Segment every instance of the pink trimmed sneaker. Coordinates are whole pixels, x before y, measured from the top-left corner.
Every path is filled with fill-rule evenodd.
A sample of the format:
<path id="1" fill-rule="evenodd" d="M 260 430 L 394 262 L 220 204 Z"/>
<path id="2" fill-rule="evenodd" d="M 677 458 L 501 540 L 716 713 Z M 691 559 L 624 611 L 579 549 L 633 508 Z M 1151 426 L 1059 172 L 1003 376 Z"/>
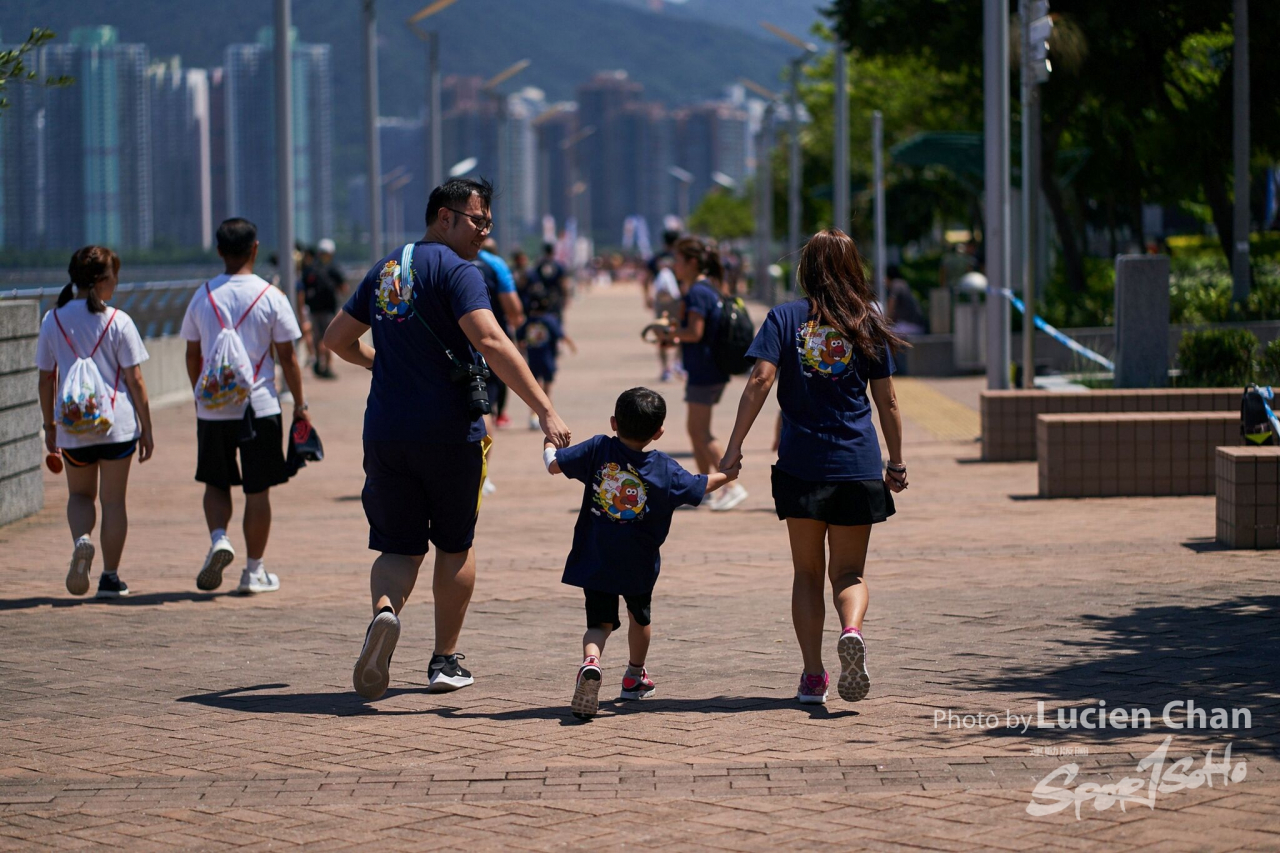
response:
<path id="1" fill-rule="evenodd" d="M 837 651 L 843 669 L 838 680 L 838 694 L 844 700 L 850 702 L 860 701 L 867 696 L 870 686 L 870 680 L 866 665 L 866 645 L 861 633 L 857 628 L 849 627 L 844 630 L 838 642 Z"/>
<path id="2" fill-rule="evenodd" d="M 802 704 L 825 704 L 827 699 L 829 683 L 829 675 L 824 671 L 821 676 L 802 673 L 796 698 Z"/>
<path id="3" fill-rule="evenodd" d="M 589 719 L 597 713 L 599 703 L 598 696 L 602 676 L 598 658 L 594 656 L 588 656 L 584 661 L 579 670 L 571 703 L 571 710 L 574 716 L 579 719 Z"/>
<path id="4" fill-rule="evenodd" d="M 624 700 L 636 700 L 648 698 L 656 691 L 656 685 L 649 677 L 645 668 L 641 666 L 641 673 L 638 677 L 627 673 L 623 676 L 620 698 Z"/>

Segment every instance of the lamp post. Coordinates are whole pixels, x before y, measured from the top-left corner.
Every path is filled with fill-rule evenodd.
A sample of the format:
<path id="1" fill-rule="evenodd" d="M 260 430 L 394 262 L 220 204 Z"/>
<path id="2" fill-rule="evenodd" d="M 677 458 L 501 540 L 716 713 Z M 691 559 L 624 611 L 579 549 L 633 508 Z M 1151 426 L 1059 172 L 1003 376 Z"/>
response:
<path id="1" fill-rule="evenodd" d="M 691 185 L 694 179 L 694 175 L 688 171 L 677 166 L 670 166 L 667 173 L 681 183 L 678 211 L 680 217 L 687 228 L 687 223 L 690 213 L 690 205 Z"/>
<path id="2" fill-rule="evenodd" d="M 1008 3 L 1004 0 L 984 0 L 984 135 L 985 157 L 985 216 L 984 239 L 988 286 L 986 308 L 986 371 L 988 388 L 992 390 L 1007 389 L 1009 384 L 1009 303 L 1000 291 L 1009 287 L 1010 251 L 1009 104 L 1010 100 L 1008 62 Z"/>
<path id="3" fill-rule="evenodd" d="M 1232 300 L 1243 304 L 1248 297 L 1251 285 L 1249 230 L 1249 153 L 1250 149 L 1248 0 L 1234 0 L 1233 97 L 1233 165 L 1234 199 L 1232 235 L 1233 239 L 1231 265 L 1233 281 Z"/>
<path id="4" fill-rule="evenodd" d="M 873 148 L 874 212 L 874 242 L 875 248 L 874 271 L 876 292 L 882 310 L 887 312 L 887 264 L 884 167 L 883 158 L 883 114 L 877 109 L 873 114 L 872 142 Z"/>
<path id="5" fill-rule="evenodd" d="M 370 255 L 375 263 L 381 258 L 383 249 L 382 208 L 382 182 L 380 156 L 380 146 L 377 125 L 378 114 L 377 45 L 375 0 L 363 0 L 364 20 L 364 79 L 366 99 L 366 134 L 370 229 Z"/>
<path id="6" fill-rule="evenodd" d="M 835 45 L 835 107 L 834 206 L 835 227 L 847 233 L 851 230 L 850 221 L 849 176 L 849 114 L 847 78 L 846 45 L 837 38 Z"/>
<path id="7" fill-rule="evenodd" d="M 773 278 L 769 271 L 772 242 L 772 172 L 773 124 L 776 107 L 782 96 L 747 78 L 739 78 L 739 82 L 746 88 L 763 98 L 766 104 L 756 143 L 756 222 L 754 241 L 755 290 L 757 298 L 771 307 L 776 301 Z"/>
<path id="8" fill-rule="evenodd" d="M 506 240 L 513 246 L 511 220 L 512 195 L 511 190 L 511 145 L 506 96 L 497 90 L 500 85 L 531 66 L 531 60 L 523 59 L 506 68 L 483 84 L 482 89 L 494 99 L 497 113 L 499 190 L 495 198 L 496 213 L 495 220 L 498 233 L 497 241 Z"/>
<path id="9" fill-rule="evenodd" d="M 292 133 L 291 20 L 291 0 L 276 0 L 274 15 L 275 124 L 277 151 L 276 174 L 278 259 L 277 264 L 281 287 L 287 292 L 291 292 L 294 284 L 294 162 L 294 150 Z"/>
<path id="10" fill-rule="evenodd" d="M 439 39 L 437 30 L 425 31 L 417 25 L 425 19 L 454 4 L 458 0 L 436 0 L 409 18 L 406 25 L 427 44 L 427 86 L 426 109 L 429 126 L 424 135 L 427 147 L 427 174 L 433 188 L 442 184 L 444 179 L 442 129 L 441 124 L 441 78 L 439 64 Z"/>
<path id="11" fill-rule="evenodd" d="M 799 251 L 801 244 L 801 207 L 802 165 L 799 135 L 799 81 L 801 70 L 810 57 L 817 53 L 818 47 L 768 22 L 761 22 L 761 26 L 781 39 L 801 50 L 801 54 L 790 61 L 790 89 L 788 95 L 788 132 L 790 136 L 789 152 L 788 219 L 788 253 Z"/>

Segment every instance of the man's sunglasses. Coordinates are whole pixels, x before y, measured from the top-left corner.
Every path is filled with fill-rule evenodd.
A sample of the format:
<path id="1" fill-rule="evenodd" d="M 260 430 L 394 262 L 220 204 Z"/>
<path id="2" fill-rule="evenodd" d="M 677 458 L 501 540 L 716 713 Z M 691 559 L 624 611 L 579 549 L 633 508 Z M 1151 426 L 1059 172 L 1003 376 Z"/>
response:
<path id="1" fill-rule="evenodd" d="M 446 207 L 446 209 L 451 211 L 470 220 L 471 222 L 479 231 L 484 232 L 492 229 L 494 222 L 491 218 L 470 214 L 464 211 Z"/>

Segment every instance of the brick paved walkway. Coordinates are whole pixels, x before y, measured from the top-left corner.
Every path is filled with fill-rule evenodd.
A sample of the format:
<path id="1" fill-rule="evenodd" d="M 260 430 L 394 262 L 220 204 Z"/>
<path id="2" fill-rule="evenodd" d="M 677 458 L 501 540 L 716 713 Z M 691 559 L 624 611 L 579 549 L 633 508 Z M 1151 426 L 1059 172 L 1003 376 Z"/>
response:
<path id="1" fill-rule="evenodd" d="M 479 527 L 479 581 L 463 645 L 478 684 L 454 695 L 425 693 L 431 614 L 425 586 L 407 608 L 389 696 L 367 705 L 350 691 L 350 672 L 369 616 L 359 437 L 366 375 L 345 369 L 338 382 L 309 387 L 329 458 L 275 493 L 275 528 L 266 564 L 283 579 L 280 593 L 253 599 L 196 592 L 193 579 L 207 546 L 195 483 L 193 415 L 184 405 L 157 413 L 157 459 L 135 472 L 124 574 L 136 595 L 116 604 L 70 599 L 62 585 L 68 548 L 62 483 L 49 477 L 45 512 L 0 530 L 4 588 L 0 606 L 0 850 L 112 846 L 127 850 L 349 848 L 376 841 L 381 849 L 553 849 L 624 846 L 751 851 L 819 843 L 842 849 L 1107 849 L 1212 850 L 1280 848 L 1280 639 L 1276 555 L 1215 548 L 1212 498 L 1037 501 L 1033 463 L 977 465 L 975 443 L 939 439 L 965 430 L 964 414 L 941 424 L 927 382 L 904 396 L 912 487 L 872 541 L 868 634 L 874 688 L 864 703 L 803 710 L 791 701 L 800 663 L 789 621 L 789 560 L 783 527 L 772 515 L 767 483 L 771 416 L 764 417 L 748 446 L 744 511 L 677 515 L 654 605 L 655 639 L 649 662 L 660 692 L 646 703 L 603 703 L 601 716 L 583 725 L 567 709 L 582 623 L 580 597 L 558 581 L 578 502 L 578 488 L 541 471 L 538 434 L 524 430 L 521 406 L 494 449 L 496 494 L 486 500 Z M 565 357 L 555 400 L 579 439 L 605 429 L 618 391 L 653 379 L 655 359 L 635 334 L 643 321 L 636 292 L 619 287 L 584 297 L 567 319 L 582 354 Z M 1078 784 L 1149 776 L 1137 764 L 1171 734 L 1170 755 L 1244 759 L 1246 779 L 1160 795 L 1148 806 L 1028 816 L 1035 783 L 1064 763 L 1079 765 Z M 935 726 L 935 712 L 1030 714 L 1091 706 L 1102 698 L 1110 709 L 1149 707 L 1157 719 L 1150 730 L 1020 730 Z M 1165 703 L 1190 698 L 1200 707 L 1248 707 L 1250 730 L 1169 730 L 1159 719 Z M 667 386 L 671 427 L 660 448 L 685 450 L 679 389 Z M 606 691 L 621 677 L 621 635 L 606 650 Z M 719 411 L 718 430 L 727 436 L 740 379 Z"/>

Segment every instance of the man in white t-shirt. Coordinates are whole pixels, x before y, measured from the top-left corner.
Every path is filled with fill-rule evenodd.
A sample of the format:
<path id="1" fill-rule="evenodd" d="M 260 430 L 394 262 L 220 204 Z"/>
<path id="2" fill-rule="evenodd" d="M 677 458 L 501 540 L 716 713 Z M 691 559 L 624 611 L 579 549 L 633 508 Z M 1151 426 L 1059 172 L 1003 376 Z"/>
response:
<path id="1" fill-rule="evenodd" d="M 195 479 L 205 484 L 203 506 L 212 543 L 196 582 L 199 589 L 209 591 L 220 587 L 223 572 L 236 555 L 226 533 L 232 514 L 231 486 L 242 485 L 246 497 L 243 525 L 248 557 L 237 591 L 244 594 L 275 591 L 279 586 L 278 576 L 265 570 L 262 562 L 269 535 L 271 518 L 269 489 L 288 480 L 285 463 L 281 409 L 276 388 L 272 345 L 293 399 L 293 420 L 310 420 L 294 343 L 302 335 L 287 296 L 253 272 L 258 249 L 256 226 L 242 218 L 224 220 L 217 232 L 217 247 L 226 271 L 197 290 L 184 316 L 181 335 L 187 341 L 186 366 L 194 390 L 201 377 L 205 359 L 223 328 L 235 328 L 254 373 L 247 411 L 208 409 L 197 404 L 198 459 Z"/>

